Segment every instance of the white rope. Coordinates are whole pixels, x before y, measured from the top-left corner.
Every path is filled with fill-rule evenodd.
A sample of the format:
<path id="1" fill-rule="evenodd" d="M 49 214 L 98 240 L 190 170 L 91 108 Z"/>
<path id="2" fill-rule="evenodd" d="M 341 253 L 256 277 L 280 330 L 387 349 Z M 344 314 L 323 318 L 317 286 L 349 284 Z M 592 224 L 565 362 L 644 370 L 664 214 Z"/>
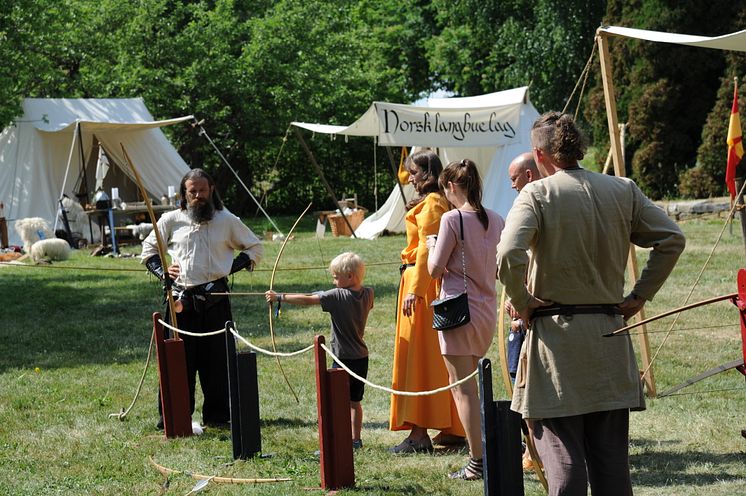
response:
<path id="1" fill-rule="evenodd" d="M 273 352 L 259 347 L 251 343 L 240 335 L 234 328 L 229 331 L 236 337 L 249 347 L 254 350 L 270 356 L 289 357 L 302 354 L 309 351 L 313 349 L 314 345 L 309 346 L 300 350 L 293 352 Z"/>
<path id="2" fill-rule="evenodd" d="M 349 374 L 356 379 L 371 387 L 394 395 L 405 396 L 424 396 L 433 395 L 450 390 L 474 378 L 478 373 L 478 368 L 467 376 L 458 381 L 443 387 L 427 391 L 418 391 L 414 392 L 397 390 L 375 384 L 360 376 L 345 365 L 325 344 L 320 344 L 321 348 L 325 350 L 336 363 Z M 299 355 L 307 352 L 313 349 L 314 345 L 292 352 L 273 352 L 266 350 L 254 345 L 244 338 L 234 329 L 228 330 L 246 345 L 254 350 L 270 356 L 287 357 Z M 197 337 L 203 337 L 220 334 L 226 332 L 226 328 L 208 333 L 190 333 L 174 327 L 159 319 L 158 322 L 170 329 L 181 334 Z"/>
<path id="3" fill-rule="evenodd" d="M 217 335 L 221 334 L 225 332 L 225 328 L 218 330 L 210 332 L 204 333 L 196 333 L 182 330 L 175 327 L 165 322 L 161 319 L 157 320 L 165 327 L 180 334 L 183 334 L 188 336 L 197 337 L 205 337 Z"/>
<path id="4" fill-rule="evenodd" d="M 360 376 L 351 370 L 337 357 L 333 353 L 325 344 L 319 345 L 329 354 L 336 363 L 353 377 L 371 387 L 394 395 L 405 396 L 424 396 L 437 394 L 454 388 L 466 382 L 478 374 L 478 369 L 475 369 L 471 374 L 456 382 L 440 388 L 428 391 L 409 392 L 396 390 L 375 384 Z"/>

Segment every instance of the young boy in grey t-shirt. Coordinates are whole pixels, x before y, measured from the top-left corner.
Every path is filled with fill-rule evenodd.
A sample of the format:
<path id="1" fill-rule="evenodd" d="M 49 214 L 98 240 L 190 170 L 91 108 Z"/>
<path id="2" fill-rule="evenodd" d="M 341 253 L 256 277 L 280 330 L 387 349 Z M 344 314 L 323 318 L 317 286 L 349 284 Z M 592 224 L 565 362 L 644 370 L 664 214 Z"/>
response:
<path id="1" fill-rule="evenodd" d="M 365 266 L 361 258 L 356 253 L 346 252 L 337 256 L 331 261 L 329 269 L 333 276 L 335 288 L 310 295 L 268 291 L 264 294 L 268 302 L 276 301 L 304 305 L 321 305 L 322 310 L 330 314 L 332 334 L 332 351 L 342 363 L 361 377 L 367 378 L 368 364 L 368 350 L 363 338 L 368 315 L 373 306 L 374 292 L 372 288 L 362 286 L 365 273 Z M 362 448 L 361 433 L 363 414 L 361 403 L 364 392 L 364 383 L 350 376 L 350 410 L 352 429 L 353 448 Z M 335 361 L 332 368 L 339 368 L 339 364 Z"/>

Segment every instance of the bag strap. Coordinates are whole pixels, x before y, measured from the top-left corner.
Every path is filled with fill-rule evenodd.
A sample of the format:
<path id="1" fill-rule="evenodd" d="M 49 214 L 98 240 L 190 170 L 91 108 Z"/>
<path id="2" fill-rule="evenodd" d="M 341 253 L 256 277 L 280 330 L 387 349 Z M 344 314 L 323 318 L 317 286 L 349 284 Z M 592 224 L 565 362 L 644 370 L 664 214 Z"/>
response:
<path id="1" fill-rule="evenodd" d="M 462 258 L 462 269 L 464 284 L 464 292 L 468 291 L 467 290 L 466 269 L 464 249 L 464 238 L 463 217 L 461 211 L 457 209 L 458 213 L 459 213 L 460 227 L 461 252 Z"/>

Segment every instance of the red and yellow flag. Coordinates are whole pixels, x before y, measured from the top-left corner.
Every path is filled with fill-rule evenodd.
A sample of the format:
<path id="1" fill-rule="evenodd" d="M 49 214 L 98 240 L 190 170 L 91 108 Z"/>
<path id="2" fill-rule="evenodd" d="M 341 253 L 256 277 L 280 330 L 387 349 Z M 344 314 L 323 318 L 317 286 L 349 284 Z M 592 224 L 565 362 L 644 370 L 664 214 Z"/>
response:
<path id="1" fill-rule="evenodd" d="M 732 200 L 736 194 L 735 180 L 736 174 L 736 168 L 740 162 L 744 154 L 744 150 L 742 140 L 742 131 L 740 123 L 738 104 L 738 85 L 736 81 L 734 92 L 734 96 L 730 118 L 727 139 L 728 150 L 726 174 L 726 185 Z"/>

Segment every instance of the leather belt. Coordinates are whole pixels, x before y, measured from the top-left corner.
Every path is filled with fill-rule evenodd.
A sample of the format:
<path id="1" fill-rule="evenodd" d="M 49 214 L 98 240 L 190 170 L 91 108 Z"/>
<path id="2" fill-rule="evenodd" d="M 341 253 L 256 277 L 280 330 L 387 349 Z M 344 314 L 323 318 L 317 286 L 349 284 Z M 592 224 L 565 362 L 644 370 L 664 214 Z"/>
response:
<path id="1" fill-rule="evenodd" d="M 540 307 L 534 310 L 532 315 L 532 319 L 534 318 L 557 315 L 570 316 L 580 314 L 595 314 L 622 315 L 622 311 L 615 304 L 590 304 L 568 305 L 557 304 L 545 307 Z"/>
<path id="2" fill-rule="evenodd" d="M 415 263 L 403 263 L 405 264 L 401 264 L 399 268 L 400 274 L 401 276 L 406 269 L 406 268 L 415 266 Z"/>

